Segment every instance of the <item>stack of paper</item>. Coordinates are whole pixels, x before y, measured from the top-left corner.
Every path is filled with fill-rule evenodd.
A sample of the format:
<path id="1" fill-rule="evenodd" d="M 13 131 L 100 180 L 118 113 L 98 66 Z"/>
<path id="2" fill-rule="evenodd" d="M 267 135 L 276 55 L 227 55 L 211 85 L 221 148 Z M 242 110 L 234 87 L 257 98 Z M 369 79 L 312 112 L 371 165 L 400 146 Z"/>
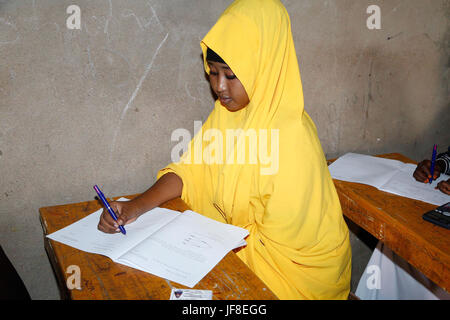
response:
<path id="1" fill-rule="evenodd" d="M 446 175 L 442 175 L 435 181 L 431 184 L 427 184 L 416 181 L 413 175 L 417 165 L 411 164 L 407 164 L 400 161 L 352 153 L 347 153 L 329 166 L 329 168 L 332 178 L 345 181 L 365 184 L 373 186 L 380 190 L 401 196 L 427 202 L 436 205 L 441 205 L 450 201 L 450 196 L 443 193 L 435 188 L 440 181 L 449 179 L 450 177 Z"/>
<path id="2" fill-rule="evenodd" d="M 158 207 L 140 216 L 138 220 L 126 226 L 127 234 L 107 234 L 96 229 L 103 209 L 101 209 L 66 227 L 47 236 L 48 238 L 87 252 L 105 255 L 114 261 L 176 282 L 189 287 L 193 287 L 231 250 L 246 244 L 244 239 L 248 234 L 247 230 L 231 225 L 218 222 L 191 211 L 180 212 Z M 120 201 L 129 200 L 121 197 Z"/>

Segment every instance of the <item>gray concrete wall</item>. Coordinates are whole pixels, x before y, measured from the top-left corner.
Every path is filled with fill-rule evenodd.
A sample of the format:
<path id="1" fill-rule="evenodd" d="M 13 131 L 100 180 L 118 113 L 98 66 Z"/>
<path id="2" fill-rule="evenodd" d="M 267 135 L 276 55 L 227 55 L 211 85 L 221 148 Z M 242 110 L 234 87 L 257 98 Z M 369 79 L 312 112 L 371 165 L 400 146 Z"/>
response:
<path id="1" fill-rule="evenodd" d="M 157 170 L 170 162 L 170 151 L 176 143 L 171 141 L 171 133 L 178 128 L 194 129 L 194 120 L 205 120 L 214 103 L 203 71 L 199 42 L 230 2 L 223 0 L 135 0 L 131 1 L 83 0 L 2 0 L 0 4 L 0 243 L 18 270 L 33 298 L 54 299 L 59 297 L 54 278 L 44 250 L 38 211 L 40 207 L 94 199 L 93 185 L 98 183 L 109 197 L 142 192 L 153 183 Z M 450 0 L 387 0 L 383 1 L 349 0 L 284 0 L 290 16 L 303 81 L 306 109 L 315 122 L 327 157 L 335 157 L 350 151 L 373 154 L 391 152 L 401 152 L 417 161 L 429 156 L 434 142 L 443 150 L 450 144 L 449 69 L 449 32 Z M 66 7 L 76 3 L 81 9 L 81 30 L 68 30 Z M 376 3 L 381 9 L 381 30 L 368 30 L 366 7 Z M 365 249 L 356 243 L 355 258 Z"/>

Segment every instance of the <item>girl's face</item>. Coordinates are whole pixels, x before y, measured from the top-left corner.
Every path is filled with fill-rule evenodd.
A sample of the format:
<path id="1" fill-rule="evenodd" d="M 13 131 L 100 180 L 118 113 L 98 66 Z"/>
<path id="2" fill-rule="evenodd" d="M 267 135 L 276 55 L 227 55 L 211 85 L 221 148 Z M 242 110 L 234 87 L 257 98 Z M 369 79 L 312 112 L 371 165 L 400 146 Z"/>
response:
<path id="1" fill-rule="evenodd" d="M 240 110 L 247 106 L 249 102 L 249 98 L 242 84 L 227 64 L 208 60 L 207 62 L 210 69 L 209 81 L 212 89 L 217 96 L 223 106 L 232 112 Z"/>

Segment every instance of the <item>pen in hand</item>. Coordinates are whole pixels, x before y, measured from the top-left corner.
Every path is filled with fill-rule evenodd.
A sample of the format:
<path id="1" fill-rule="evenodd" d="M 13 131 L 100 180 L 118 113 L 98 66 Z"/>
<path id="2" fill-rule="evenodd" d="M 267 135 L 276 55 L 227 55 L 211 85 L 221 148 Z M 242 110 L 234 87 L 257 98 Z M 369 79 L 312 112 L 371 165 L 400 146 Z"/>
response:
<path id="1" fill-rule="evenodd" d="M 96 184 L 93 188 L 97 193 L 101 201 L 105 207 L 106 209 L 115 221 L 119 220 L 118 219 L 114 211 L 111 207 L 103 194 Z M 120 225 L 119 224 L 119 228 L 121 232 L 125 235 L 126 235 L 126 231 L 124 227 Z"/>
<path id="2" fill-rule="evenodd" d="M 436 159 L 437 149 L 437 145 L 435 144 L 433 148 L 431 164 L 430 170 L 431 176 L 429 180 L 430 185 L 431 184 L 433 180 L 435 167 Z"/>

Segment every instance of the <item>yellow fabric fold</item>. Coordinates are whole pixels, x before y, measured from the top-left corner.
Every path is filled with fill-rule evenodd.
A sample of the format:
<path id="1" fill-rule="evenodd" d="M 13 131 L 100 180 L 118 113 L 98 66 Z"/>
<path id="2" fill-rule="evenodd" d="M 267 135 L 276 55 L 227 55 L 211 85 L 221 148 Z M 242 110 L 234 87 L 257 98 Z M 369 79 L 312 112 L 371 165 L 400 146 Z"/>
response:
<path id="1" fill-rule="evenodd" d="M 201 46 L 205 59 L 208 46 L 221 56 L 242 83 L 250 99 L 249 105 L 240 111 L 230 112 L 217 101 L 210 115 L 189 145 L 188 150 L 177 163 L 172 163 L 158 173 L 157 179 L 168 172 L 176 173 L 183 181 L 182 199 L 195 211 L 214 219 L 248 229 L 250 233 L 245 247 L 237 254 L 266 284 L 280 299 L 346 299 L 350 290 L 351 252 L 347 227 L 343 219 L 338 197 L 330 176 L 314 123 L 304 110 L 303 94 L 301 81 L 288 13 L 279 0 L 237 0 L 228 7 L 202 41 Z M 260 148 L 268 146 L 267 154 L 275 155 L 268 164 Z M 245 162 L 240 163 L 235 156 L 245 149 Z M 228 139 L 230 132 L 236 133 L 236 140 Z M 243 142 L 246 148 L 242 149 L 237 141 Z M 206 73 L 210 73 L 208 66 L 204 60 Z"/>

